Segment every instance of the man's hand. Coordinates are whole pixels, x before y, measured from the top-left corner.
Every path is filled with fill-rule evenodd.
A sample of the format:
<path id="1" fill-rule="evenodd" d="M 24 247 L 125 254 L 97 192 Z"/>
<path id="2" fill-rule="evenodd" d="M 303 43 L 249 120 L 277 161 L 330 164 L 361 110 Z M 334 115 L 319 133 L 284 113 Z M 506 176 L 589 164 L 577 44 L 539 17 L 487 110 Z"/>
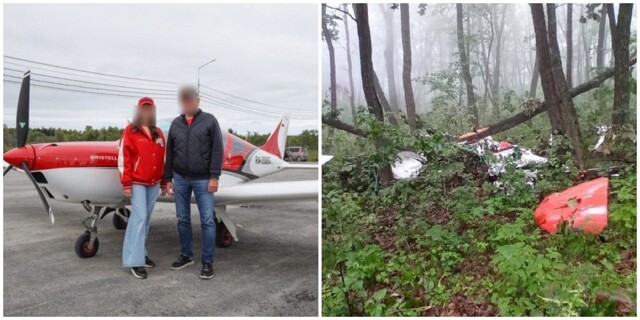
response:
<path id="1" fill-rule="evenodd" d="M 208 185 L 208 191 L 209 193 L 213 193 L 218 191 L 218 186 L 219 182 L 218 179 L 210 179 Z"/>
<path id="2" fill-rule="evenodd" d="M 126 198 L 131 198 L 132 194 L 132 190 L 130 189 L 125 189 L 124 188 L 123 193 Z"/>
<path id="3" fill-rule="evenodd" d="M 174 195 L 174 187 L 173 182 L 167 182 L 165 187 L 165 191 L 169 196 L 173 197 Z"/>

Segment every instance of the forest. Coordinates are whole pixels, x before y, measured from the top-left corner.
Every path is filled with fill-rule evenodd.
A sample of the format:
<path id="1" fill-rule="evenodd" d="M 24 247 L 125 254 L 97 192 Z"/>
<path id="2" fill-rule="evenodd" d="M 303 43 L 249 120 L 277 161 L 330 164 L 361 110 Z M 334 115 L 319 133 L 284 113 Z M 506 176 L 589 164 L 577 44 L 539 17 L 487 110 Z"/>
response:
<path id="1" fill-rule="evenodd" d="M 349 4 L 322 4 L 323 81 L 322 152 L 334 157 L 322 167 L 322 315 L 331 316 L 636 316 L 636 305 L 637 98 L 636 79 L 637 20 L 634 4 Z M 550 196 L 593 181 L 605 181 L 606 227 L 596 232 L 578 226 L 575 216 L 561 220 L 550 232 L 537 222 L 538 208 Z M 400 177 L 397 172 L 407 155 L 418 166 L 409 177 Z M 586 200 L 579 193 L 562 204 L 575 215 Z M 526 155 L 539 160 L 522 165 Z M 509 156 L 500 156 L 505 149 L 513 150 Z"/>
<path id="2" fill-rule="evenodd" d="M 121 138 L 122 128 L 114 127 L 105 127 L 96 129 L 91 126 L 86 126 L 84 130 L 79 130 L 55 128 L 31 128 L 27 144 L 35 143 L 58 142 L 81 141 L 115 141 Z M 309 161 L 317 161 L 318 138 L 318 134 L 317 130 L 304 130 L 299 135 L 289 135 L 287 139 L 287 145 L 292 146 L 305 146 L 309 151 Z M 242 134 L 230 128 L 228 131 L 253 144 L 259 146 L 265 143 L 270 133 L 262 134 L 257 132 Z M 15 128 L 8 128 L 5 124 L 3 127 L 3 153 L 8 151 L 15 147 Z"/>

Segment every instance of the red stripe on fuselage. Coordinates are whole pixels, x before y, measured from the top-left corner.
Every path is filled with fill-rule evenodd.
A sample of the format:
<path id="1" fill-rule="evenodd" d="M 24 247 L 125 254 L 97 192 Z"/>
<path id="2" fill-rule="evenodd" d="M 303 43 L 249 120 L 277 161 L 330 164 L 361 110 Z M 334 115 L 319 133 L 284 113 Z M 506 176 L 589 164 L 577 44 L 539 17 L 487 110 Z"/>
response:
<path id="1" fill-rule="evenodd" d="M 105 142 L 71 142 L 49 143 L 36 144 L 28 145 L 27 148 L 33 148 L 34 153 L 23 153 L 31 158 L 35 153 L 35 159 L 23 159 L 19 162 L 27 161 L 29 165 L 30 169 L 35 171 L 60 168 L 79 167 L 112 167 L 117 168 L 118 156 L 118 141 L 109 141 Z M 232 171 L 239 171 L 247 160 L 250 153 L 257 147 L 229 133 L 224 132 L 226 141 L 224 151 L 223 170 Z M 234 144 L 242 144 L 242 151 L 237 154 L 232 154 L 234 148 Z M 19 168 L 20 163 L 13 163 L 6 161 Z M 5 160 L 14 160 L 7 157 Z"/>
<path id="2" fill-rule="evenodd" d="M 59 168 L 76 167 L 117 167 L 118 149 L 118 141 L 110 141 L 108 142 L 74 142 L 56 143 L 34 144 L 35 158 L 34 164 L 32 170 L 43 170 Z"/>

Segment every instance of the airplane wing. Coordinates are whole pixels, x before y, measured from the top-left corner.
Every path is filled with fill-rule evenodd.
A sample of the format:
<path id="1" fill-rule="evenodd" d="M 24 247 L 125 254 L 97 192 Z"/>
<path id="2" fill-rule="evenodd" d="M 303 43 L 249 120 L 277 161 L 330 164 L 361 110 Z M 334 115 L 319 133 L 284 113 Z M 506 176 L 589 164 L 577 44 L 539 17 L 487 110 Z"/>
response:
<path id="1" fill-rule="evenodd" d="M 287 169 L 318 169 L 320 165 L 316 164 L 302 164 L 286 163 L 286 164 L 282 166 L 282 168 Z"/>
<path id="2" fill-rule="evenodd" d="M 262 182 L 248 183 L 221 187 L 215 194 L 215 205 L 248 204 L 257 202 L 276 201 L 307 200 L 318 200 L 318 180 L 304 180 L 302 181 Z M 166 202 L 173 202 L 173 198 L 167 197 L 160 197 L 157 201 Z"/>

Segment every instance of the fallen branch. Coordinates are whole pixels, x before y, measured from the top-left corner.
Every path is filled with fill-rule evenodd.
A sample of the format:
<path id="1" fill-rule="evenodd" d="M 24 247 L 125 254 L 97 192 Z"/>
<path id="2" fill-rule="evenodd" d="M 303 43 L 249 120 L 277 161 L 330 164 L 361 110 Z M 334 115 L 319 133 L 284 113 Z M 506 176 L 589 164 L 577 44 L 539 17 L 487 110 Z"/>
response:
<path id="1" fill-rule="evenodd" d="M 548 106 L 543 102 L 533 102 L 531 100 L 525 103 L 525 110 L 508 118 L 486 127 L 477 130 L 473 132 L 466 133 L 458 137 L 459 142 L 478 140 L 510 129 L 548 110 Z M 601 83 L 614 76 L 615 72 L 613 68 L 609 68 L 590 80 L 575 87 L 570 90 L 570 94 L 572 98 L 595 88 L 599 87 Z M 636 63 L 637 59 L 634 53 L 634 57 L 630 61 L 630 67 Z"/>
<path id="2" fill-rule="evenodd" d="M 343 122 L 336 118 L 332 118 L 323 116 L 322 119 L 322 123 L 326 125 L 330 126 L 336 129 L 342 130 L 344 131 L 358 136 L 365 137 L 367 136 L 367 132 L 364 130 L 353 126 L 344 122 Z"/>
<path id="3" fill-rule="evenodd" d="M 492 125 L 462 135 L 457 138 L 457 141 L 462 142 L 476 140 L 508 130 L 542 113 L 547 111 L 548 107 L 544 102 L 538 102 L 530 100 L 525 103 L 526 110 L 498 122 Z M 570 90 L 571 98 L 595 88 L 599 87 L 601 83 L 614 76 L 615 73 L 613 68 L 609 68 L 590 80 L 575 87 Z M 326 117 L 322 116 L 322 123 L 337 129 L 362 137 L 366 137 L 367 133 L 365 130 L 358 128 L 334 118 Z M 635 53 L 630 61 L 630 67 L 636 64 L 637 60 Z"/>

